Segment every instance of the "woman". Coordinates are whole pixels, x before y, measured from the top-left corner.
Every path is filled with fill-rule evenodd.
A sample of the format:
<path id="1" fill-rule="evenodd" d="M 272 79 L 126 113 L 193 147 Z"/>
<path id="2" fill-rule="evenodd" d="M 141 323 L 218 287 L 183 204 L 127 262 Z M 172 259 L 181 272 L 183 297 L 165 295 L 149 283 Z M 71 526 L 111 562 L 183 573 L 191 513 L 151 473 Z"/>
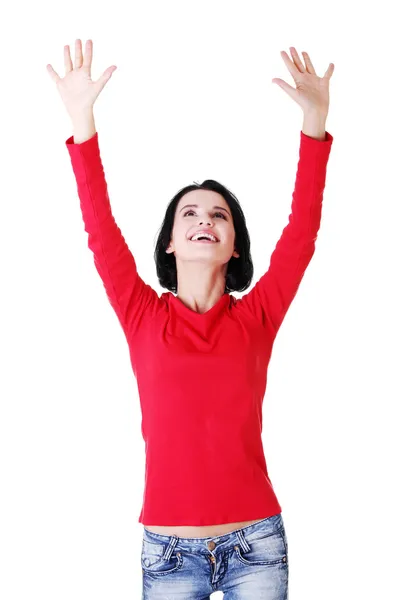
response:
<path id="1" fill-rule="evenodd" d="M 247 290 L 254 275 L 248 231 L 239 202 L 227 188 L 212 179 L 182 188 L 168 205 L 155 250 L 157 273 L 161 286 L 169 290 L 160 296 L 139 277 L 134 259 L 112 215 L 94 121 L 93 104 L 116 67 L 109 67 L 96 82 L 91 81 L 92 41 L 87 40 L 84 58 L 80 40 L 76 40 L 74 68 L 67 45 L 64 49 L 66 75 L 61 79 L 49 64 L 47 68 L 56 84 L 72 121 L 74 134 L 66 142 L 74 171 L 89 248 L 111 304 L 126 335 L 139 392 L 142 414 L 142 432 L 146 445 L 146 474 L 143 503 L 139 521 L 144 525 L 142 547 L 143 598 L 207 599 L 213 591 L 223 591 L 225 600 L 261 597 L 273 600 L 288 598 L 288 545 L 280 506 L 269 478 L 262 445 L 262 403 L 266 387 L 266 375 L 275 337 L 312 257 L 319 228 L 326 171 L 333 137 L 324 129 L 329 107 L 329 82 L 334 68 L 331 62 L 323 78 L 317 76 L 308 54 L 303 52 L 304 66 L 294 48 L 290 48 L 293 61 L 285 52 L 280 53 L 295 82 L 296 90 L 280 79 L 273 79 L 303 108 L 304 118 L 300 139 L 300 153 L 291 214 L 271 258 L 269 269 L 249 292 L 237 300 L 230 292 Z"/>

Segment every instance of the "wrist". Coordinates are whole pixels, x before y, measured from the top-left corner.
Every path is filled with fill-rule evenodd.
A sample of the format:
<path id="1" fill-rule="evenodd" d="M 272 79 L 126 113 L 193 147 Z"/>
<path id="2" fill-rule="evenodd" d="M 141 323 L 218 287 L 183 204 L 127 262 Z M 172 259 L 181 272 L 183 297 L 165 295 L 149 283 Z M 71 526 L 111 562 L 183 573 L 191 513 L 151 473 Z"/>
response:
<path id="1" fill-rule="evenodd" d="M 89 121 L 94 120 L 94 116 L 93 107 L 89 108 L 82 109 L 76 112 L 69 112 L 72 123 L 80 123 Z"/>
<path id="2" fill-rule="evenodd" d="M 83 111 L 80 113 L 75 115 L 71 115 L 73 132 L 74 143 L 78 144 L 88 140 L 94 136 L 96 132 L 96 130 L 94 118 L 93 111 Z"/>
<path id="3" fill-rule="evenodd" d="M 327 117 L 327 113 L 322 113 L 318 111 L 308 111 L 304 113 L 303 120 L 303 125 L 302 130 L 304 134 L 315 139 L 322 141 L 324 141 L 326 136 L 326 131 L 325 126 Z"/>

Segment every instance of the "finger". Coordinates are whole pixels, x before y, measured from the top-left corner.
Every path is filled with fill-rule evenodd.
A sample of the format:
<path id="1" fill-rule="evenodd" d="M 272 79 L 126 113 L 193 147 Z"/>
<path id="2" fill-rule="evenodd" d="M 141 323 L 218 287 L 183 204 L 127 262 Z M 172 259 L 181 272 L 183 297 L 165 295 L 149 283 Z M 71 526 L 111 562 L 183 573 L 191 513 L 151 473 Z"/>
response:
<path id="1" fill-rule="evenodd" d="M 330 63 L 327 70 L 326 71 L 324 75 L 325 78 L 326 76 L 329 80 L 332 75 L 334 70 L 334 64 L 332 63 Z"/>
<path id="2" fill-rule="evenodd" d="M 64 56 L 65 74 L 66 74 L 71 71 L 72 71 L 73 67 L 71 58 L 69 45 L 65 45 L 64 48 Z"/>
<path id="3" fill-rule="evenodd" d="M 113 73 L 113 72 L 118 68 L 114 65 L 105 70 L 103 73 L 95 83 L 96 88 L 99 94 L 104 87 L 107 82 L 111 77 Z"/>
<path id="4" fill-rule="evenodd" d="M 49 63 L 46 67 L 51 77 L 55 83 L 58 83 L 61 79 L 59 75 L 58 75 L 50 64 Z"/>
<path id="5" fill-rule="evenodd" d="M 305 72 L 305 68 L 301 61 L 301 60 L 295 48 L 294 47 L 290 47 L 290 51 L 293 59 L 293 61 L 300 72 L 303 73 Z"/>
<path id="6" fill-rule="evenodd" d="M 298 75 L 298 70 L 294 65 L 292 61 L 289 57 L 287 53 L 285 51 L 281 51 L 281 55 L 289 71 L 295 80 L 297 73 Z"/>
<path id="7" fill-rule="evenodd" d="M 279 78 L 273 78 L 272 81 L 273 83 L 277 83 L 291 98 L 296 100 L 297 96 L 297 90 L 288 84 L 283 80 Z"/>
<path id="8" fill-rule="evenodd" d="M 303 57 L 307 70 L 310 74 L 316 74 L 314 67 L 307 52 L 302 51 L 304 52 L 302 52 Z"/>
<path id="9" fill-rule="evenodd" d="M 92 40 L 87 40 L 86 42 L 85 49 L 85 53 L 83 63 L 83 67 L 84 67 L 90 70 L 91 69 L 93 52 L 93 45 Z"/>
<path id="10" fill-rule="evenodd" d="M 80 68 L 82 65 L 82 59 L 83 61 L 82 52 L 82 48 L 81 41 L 82 40 L 78 39 L 75 42 L 75 69 Z"/>

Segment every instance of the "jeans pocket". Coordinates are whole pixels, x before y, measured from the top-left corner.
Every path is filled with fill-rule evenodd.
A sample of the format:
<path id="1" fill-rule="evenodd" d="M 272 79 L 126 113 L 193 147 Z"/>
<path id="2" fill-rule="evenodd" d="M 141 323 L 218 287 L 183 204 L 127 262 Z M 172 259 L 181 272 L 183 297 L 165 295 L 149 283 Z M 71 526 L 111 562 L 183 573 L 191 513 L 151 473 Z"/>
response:
<path id="1" fill-rule="evenodd" d="M 286 563 L 288 560 L 288 543 L 285 529 L 284 524 L 279 530 L 279 531 L 281 535 L 285 546 L 286 558 Z"/>
<path id="2" fill-rule="evenodd" d="M 182 567 L 183 563 L 183 560 L 180 552 L 172 552 L 170 558 L 165 558 L 166 546 L 162 544 L 153 543 L 143 538 L 142 544 L 141 561 L 142 571 L 154 575 L 166 575 L 175 571 Z"/>
<path id="3" fill-rule="evenodd" d="M 268 565 L 285 564 L 287 560 L 285 541 L 280 529 L 272 532 L 264 533 L 260 532 L 256 535 L 245 538 L 246 543 L 250 548 L 245 551 L 241 545 L 235 545 L 236 555 L 241 562 L 247 565 Z"/>

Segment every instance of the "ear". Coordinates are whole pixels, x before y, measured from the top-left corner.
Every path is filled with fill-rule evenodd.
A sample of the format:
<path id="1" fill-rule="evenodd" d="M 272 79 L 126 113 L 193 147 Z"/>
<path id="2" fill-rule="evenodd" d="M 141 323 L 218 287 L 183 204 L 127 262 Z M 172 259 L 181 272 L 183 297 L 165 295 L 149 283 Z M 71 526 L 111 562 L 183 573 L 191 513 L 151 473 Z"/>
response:
<path id="1" fill-rule="evenodd" d="M 240 255 L 235 249 L 232 256 L 236 258 L 239 258 L 240 256 Z"/>
<path id="2" fill-rule="evenodd" d="M 174 251 L 171 241 L 170 243 L 165 251 L 167 253 L 173 253 Z"/>

